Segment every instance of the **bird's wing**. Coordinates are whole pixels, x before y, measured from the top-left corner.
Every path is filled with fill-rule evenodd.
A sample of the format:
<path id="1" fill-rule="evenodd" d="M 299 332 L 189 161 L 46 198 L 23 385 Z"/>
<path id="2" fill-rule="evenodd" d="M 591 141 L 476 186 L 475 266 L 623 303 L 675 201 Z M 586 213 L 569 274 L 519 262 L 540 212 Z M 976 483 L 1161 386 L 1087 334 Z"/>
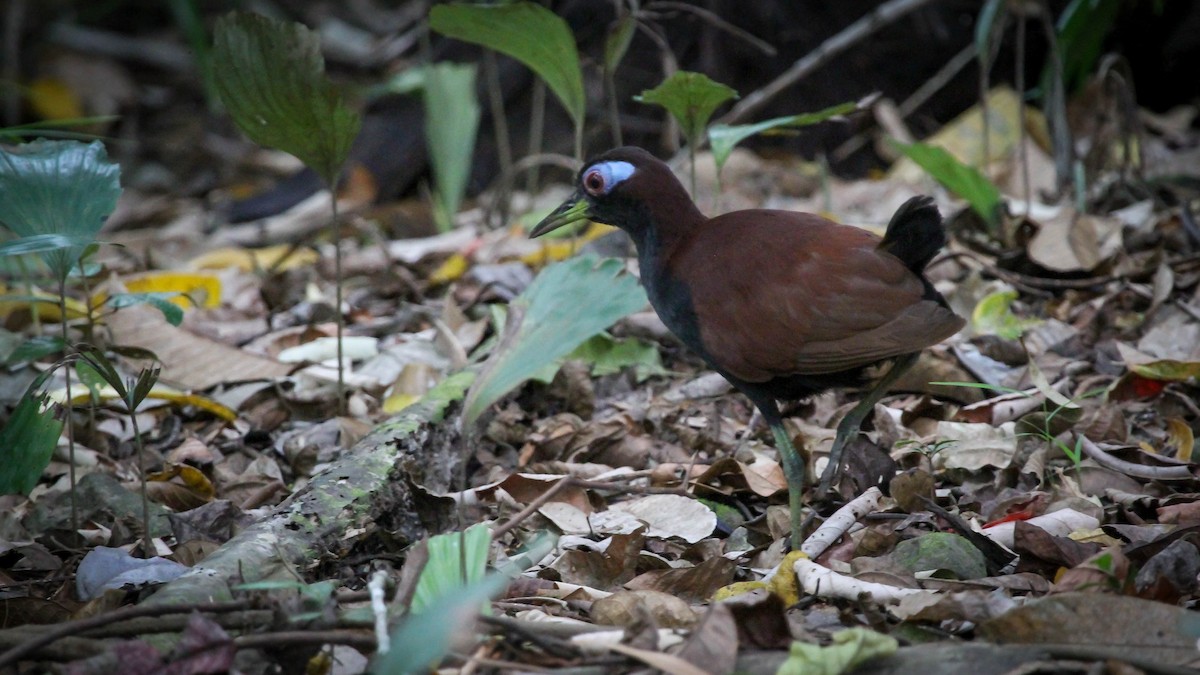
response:
<path id="1" fill-rule="evenodd" d="M 760 247 L 738 246 L 735 228 L 707 228 L 683 254 L 701 259 L 679 267 L 694 272 L 686 277 L 704 349 L 717 366 L 736 377 L 753 382 L 790 374 L 822 374 L 851 369 L 919 350 L 945 339 L 962 327 L 962 320 L 936 301 L 925 298 L 925 284 L 892 255 L 875 249 L 879 238 L 864 231 L 813 217 L 770 227 L 769 237 L 759 233 Z"/>

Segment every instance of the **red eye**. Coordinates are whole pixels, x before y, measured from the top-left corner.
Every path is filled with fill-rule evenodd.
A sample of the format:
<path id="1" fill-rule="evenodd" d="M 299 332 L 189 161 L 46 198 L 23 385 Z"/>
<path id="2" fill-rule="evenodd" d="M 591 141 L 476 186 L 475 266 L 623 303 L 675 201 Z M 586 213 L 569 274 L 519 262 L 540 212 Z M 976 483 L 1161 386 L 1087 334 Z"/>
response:
<path id="1" fill-rule="evenodd" d="M 591 171 L 585 175 L 583 181 L 584 187 L 590 194 L 597 195 L 603 194 L 605 186 L 605 182 L 604 178 L 599 171 Z"/>

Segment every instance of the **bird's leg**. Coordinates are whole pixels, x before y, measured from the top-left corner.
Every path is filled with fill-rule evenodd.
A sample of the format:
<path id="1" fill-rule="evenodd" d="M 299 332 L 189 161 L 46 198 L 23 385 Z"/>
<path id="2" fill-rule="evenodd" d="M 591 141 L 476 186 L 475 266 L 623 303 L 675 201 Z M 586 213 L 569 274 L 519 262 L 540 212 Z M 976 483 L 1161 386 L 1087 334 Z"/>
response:
<path id="1" fill-rule="evenodd" d="M 835 481 L 840 477 L 842 461 L 845 447 L 850 439 L 857 436 L 866 417 L 895 381 L 917 361 L 919 353 L 913 353 L 898 357 L 889 370 L 852 410 L 838 424 L 834 443 L 831 449 L 828 463 L 823 472 L 815 494 L 816 499 L 823 499 Z"/>
<path id="2" fill-rule="evenodd" d="M 800 530 L 801 529 L 804 492 L 807 481 L 807 475 L 805 463 L 793 444 L 779 417 L 764 415 L 768 421 L 784 471 L 788 487 L 790 522 L 791 527 L 792 549 L 797 550 L 802 540 Z"/>

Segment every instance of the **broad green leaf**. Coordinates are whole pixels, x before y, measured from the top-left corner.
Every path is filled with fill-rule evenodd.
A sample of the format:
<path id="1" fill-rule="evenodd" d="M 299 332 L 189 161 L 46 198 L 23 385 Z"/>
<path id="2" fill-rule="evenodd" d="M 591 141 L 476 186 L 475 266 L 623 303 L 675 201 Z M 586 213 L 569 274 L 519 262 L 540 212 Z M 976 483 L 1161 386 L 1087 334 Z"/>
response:
<path id="1" fill-rule="evenodd" d="M 639 102 L 659 105 L 667 109 L 679 123 L 690 145 L 694 147 L 700 138 L 714 110 L 721 104 L 738 96 L 735 90 L 725 85 L 712 80 L 702 73 L 678 71 L 654 88 L 634 97 Z"/>
<path id="2" fill-rule="evenodd" d="M 869 102 L 865 100 L 858 102 L 847 102 L 815 112 L 775 118 L 752 124 L 730 126 L 718 124 L 708 130 L 709 141 L 717 167 L 718 173 L 736 145 L 750 136 L 783 128 L 796 128 L 813 125 L 837 116 L 845 115 L 865 108 Z"/>
<path id="3" fill-rule="evenodd" d="M 59 279 L 64 280 L 114 209 L 121 190 L 119 182 L 119 166 L 108 161 L 104 146 L 98 141 L 86 144 L 75 141 L 55 141 L 39 140 L 7 150 L 0 148 L 0 224 L 22 238 L 44 235 L 59 235 L 71 241 L 69 246 L 41 252 L 41 257 Z"/>
<path id="4" fill-rule="evenodd" d="M 470 64 L 437 63 L 426 68 L 424 95 L 425 119 L 425 131 L 435 183 L 436 204 L 435 215 L 440 230 L 447 231 L 453 227 L 453 218 L 466 191 L 481 113 L 475 87 L 476 67 Z"/>
<path id="5" fill-rule="evenodd" d="M 428 673 L 447 655 L 456 641 L 472 633 L 481 606 L 504 588 L 508 581 L 504 575 L 492 574 L 480 581 L 452 590 L 434 600 L 429 610 L 409 615 L 391 636 L 391 647 L 387 654 L 380 657 L 370 671 L 382 675 L 406 675 L 412 673 Z"/>
<path id="6" fill-rule="evenodd" d="M 579 58 L 573 34 L 565 21 L 543 6 L 530 2 L 517 2 L 498 6 L 459 4 L 438 4 L 431 9 L 429 17 L 431 29 L 446 36 L 481 45 L 516 59 L 531 69 L 543 80 L 564 106 L 578 128 L 583 124 L 586 104 Z"/>
<path id="7" fill-rule="evenodd" d="M 290 152 L 333 185 L 361 125 L 360 116 L 345 104 L 341 93 L 326 76 L 317 35 L 300 24 L 277 21 L 258 14 L 235 12 L 218 19 L 211 58 L 214 86 L 233 120 L 248 137 L 257 143 Z"/>
<path id="8" fill-rule="evenodd" d="M 8 421 L 0 430 L 0 494 L 19 494 L 28 495 L 49 463 L 63 427 L 63 421 L 58 417 L 59 407 L 50 403 L 46 394 L 31 387 L 18 403 Z"/>
<path id="9" fill-rule="evenodd" d="M 921 143 L 905 144 L 892 140 L 893 146 L 920 166 L 944 187 L 968 202 L 974 211 L 988 223 L 994 225 L 999 221 L 1002 198 L 999 189 L 976 169 L 961 162 L 943 148 Z"/>
<path id="10" fill-rule="evenodd" d="M 647 305 L 646 295 L 634 277 L 625 273 L 621 260 L 580 256 L 545 268 L 525 291 L 510 303 L 501 340 L 469 392 L 464 407 L 464 425 L 471 426 L 483 411 L 535 374 L 543 367 L 568 354 L 585 340 L 607 328 L 618 320 Z"/>
<path id="11" fill-rule="evenodd" d="M 435 609 L 439 600 L 454 591 L 479 582 L 483 579 L 489 552 L 491 538 L 490 529 L 484 524 L 476 524 L 460 532 L 451 532 L 433 536 L 427 541 L 428 560 L 421 572 L 412 600 L 411 611 L 417 613 Z"/>
<path id="12" fill-rule="evenodd" d="M 41 253 L 70 248 L 84 242 L 84 240 L 58 234 L 43 234 L 16 238 L 16 239 L 0 242 L 0 256 L 25 255 L 35 253 Z"/>
<path id="13" fill-rule="evenodd" d="M 115 293 L 108 299 L 108 303 L 112 308 L 117 310 L 127 307 L 145 304 L 159 310 L 170 325 L 179 326 L 184 318 L 184 312 L 182 308 L 171 300 L 183 294 L 176 292 L 145 292 L 143 293 Z"/>

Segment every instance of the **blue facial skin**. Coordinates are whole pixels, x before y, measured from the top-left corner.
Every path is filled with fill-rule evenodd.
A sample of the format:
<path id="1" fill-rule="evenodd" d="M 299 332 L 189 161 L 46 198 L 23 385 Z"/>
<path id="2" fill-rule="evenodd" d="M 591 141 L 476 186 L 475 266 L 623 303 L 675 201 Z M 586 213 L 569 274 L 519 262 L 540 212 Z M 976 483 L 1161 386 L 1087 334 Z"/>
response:
<path id="1" fill-rule="evenodd" d="M 627 179 L 634 173 L 635 169 L 631 163 L 623 161 L 608 161 L 593 165 L 584 176 L 584 185 L 587 190 L 594 195 L 606 195 L 619 184 Z M 604 181 L 602 185 L 592 183 L 597 176 Z"/>

